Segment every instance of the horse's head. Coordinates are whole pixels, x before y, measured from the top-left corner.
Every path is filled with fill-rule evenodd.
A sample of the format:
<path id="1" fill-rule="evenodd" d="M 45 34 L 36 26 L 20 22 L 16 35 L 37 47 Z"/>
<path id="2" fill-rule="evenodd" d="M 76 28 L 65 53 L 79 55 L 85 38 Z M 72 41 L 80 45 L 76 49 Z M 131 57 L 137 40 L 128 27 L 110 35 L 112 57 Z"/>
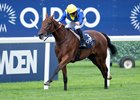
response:
<path id="1" fill-rule="evenodd" d="M 44 39 L 44 36 L 49 34 L 52 33 L 54 28 L 53 27 L 53 16 L 49 17 L 48 16 L 47 14 L 46 17 L 44 21 L 43 20 L 41 28 L 38 34 L 40 39 Z"/>

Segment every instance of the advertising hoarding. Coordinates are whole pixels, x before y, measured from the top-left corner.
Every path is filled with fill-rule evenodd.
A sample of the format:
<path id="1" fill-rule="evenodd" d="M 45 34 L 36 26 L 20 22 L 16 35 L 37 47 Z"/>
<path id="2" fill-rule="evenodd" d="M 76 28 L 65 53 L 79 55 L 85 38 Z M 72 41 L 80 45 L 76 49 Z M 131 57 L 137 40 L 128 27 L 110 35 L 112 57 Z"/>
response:
<path id="1" fill-rule="evenodd" d="M 103 32 L 111 36 L 128 35 L 139 35 L 140 33 L 140 4 L 139 0 L 134 0 L 136 1 L 130 0 L 123 0 L 125 1 L 119 0 L 110 0 L 106 1 L 100 0 L 80 0 L 82 1 L 76 0 L 62 0 L 58 2 L 58 0 L 33 0 L 35 1 L 30 0 L 26 1 L 12 0 L 0 0 L 0 37 L 30 37 L 37 36 L 37 34 L 41 26 L 41 23 L 45 18 L 47 12 L 49 16 L 50 15 L 54 14 L 55 15 L 54 19 L 59 20 L 62 15 L 63 12 L 68 4 L 72 3 L 76 5 L 78 7 L 82 8 L 87 19 L 87 21 L 84 27 L 83 26 L 83 30 L 90 29 L 91 29 Z"/>

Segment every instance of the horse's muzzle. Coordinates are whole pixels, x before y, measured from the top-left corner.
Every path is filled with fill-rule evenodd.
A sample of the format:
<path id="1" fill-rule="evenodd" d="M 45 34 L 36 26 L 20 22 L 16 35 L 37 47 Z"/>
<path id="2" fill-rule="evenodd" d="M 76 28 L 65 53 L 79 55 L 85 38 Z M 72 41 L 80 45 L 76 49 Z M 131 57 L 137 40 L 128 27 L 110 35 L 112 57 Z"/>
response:
<path id="1" fill-rule="evenodd" d="M 39 36 L 39 39 L 43 40 L 44 39 L 44 35 L 42 34 L 37 35 Z"/>

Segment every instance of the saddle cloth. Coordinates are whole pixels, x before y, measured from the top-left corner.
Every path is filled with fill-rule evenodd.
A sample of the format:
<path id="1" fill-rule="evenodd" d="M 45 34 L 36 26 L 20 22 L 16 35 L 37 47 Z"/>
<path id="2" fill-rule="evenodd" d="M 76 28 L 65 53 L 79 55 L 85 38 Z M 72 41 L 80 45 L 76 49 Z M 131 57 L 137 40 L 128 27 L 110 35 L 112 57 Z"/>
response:
<path id="1" fill-rule="evenodd" d="M 87 32 L 83 32 L 83 36 L 84 40 L 85 43 L 87 48 L 92 48 L 92 47 L 95 43 L 95 39 L 92 38 Z"/>
<path id="2" fill-rule="evenodd" d="M 86 48 L 90 48 L 94 45 L 95 41 L 87 32 L 83 32 L 84 36 L 83 34 L 84 42 L 86 44 Z M 70 29 L 72 32 L 79 40 L 81 43 L 80 39 L 80 36 L 76 34 L 73 30 Z"/>

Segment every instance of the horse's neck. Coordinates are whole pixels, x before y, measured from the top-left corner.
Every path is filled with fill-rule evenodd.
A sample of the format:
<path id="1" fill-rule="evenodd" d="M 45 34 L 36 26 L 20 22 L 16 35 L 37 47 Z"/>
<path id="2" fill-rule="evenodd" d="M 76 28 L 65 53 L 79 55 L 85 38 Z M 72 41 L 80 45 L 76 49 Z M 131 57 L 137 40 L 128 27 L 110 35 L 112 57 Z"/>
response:
<path id="1" fill-rule="evenodd" d="M 66 35 L 64 30 L 61 28 L 58 29 L 58 30 L 53 33 L 53 35 L 55 39 L 56 42 L 60 42 L 64 40 Z M 62 26 L 61 25 L 61 27 L 62 27 Z"/>

